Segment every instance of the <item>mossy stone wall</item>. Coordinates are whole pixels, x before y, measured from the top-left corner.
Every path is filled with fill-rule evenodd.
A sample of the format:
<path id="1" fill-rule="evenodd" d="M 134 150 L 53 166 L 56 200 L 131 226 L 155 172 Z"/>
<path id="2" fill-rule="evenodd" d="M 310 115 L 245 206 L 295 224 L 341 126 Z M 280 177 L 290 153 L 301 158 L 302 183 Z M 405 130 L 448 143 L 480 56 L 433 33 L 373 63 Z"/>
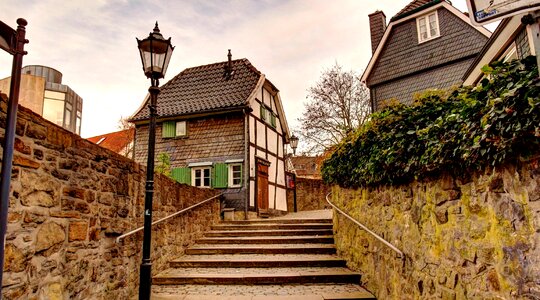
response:
<path id="1" fill-rule="evenodd" d="M 366 226 L 383 237 L 405 253 L 405 259 L 397 258 L 396 253 L 341 215 L 334 214 L 335 239 L 339 254 L 348 261 L 349 266 L 362 272 L 363 283 L 380 299 L 540 299 L 540 164 L 536 160 L 520 166 L 509 166 L 483 172 L 465 179 L 446 176 L 436 180 L 415 182 L 409 185 L 351 190 L 333 187 L 332 201 Z"/>

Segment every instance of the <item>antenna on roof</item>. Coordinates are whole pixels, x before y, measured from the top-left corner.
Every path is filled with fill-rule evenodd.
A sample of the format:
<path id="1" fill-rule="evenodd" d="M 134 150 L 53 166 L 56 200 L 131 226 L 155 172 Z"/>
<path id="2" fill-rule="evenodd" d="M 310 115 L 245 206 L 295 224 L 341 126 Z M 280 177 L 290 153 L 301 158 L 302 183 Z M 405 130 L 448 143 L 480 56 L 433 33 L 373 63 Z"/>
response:
<path id="1" fill-rule="evenodd" d="M 225 75 L 226 79 L 230 79 L 234 73 L 232 66 L 232 58 L 231 49 L 228 49 L 228 55 L 227 53 L 228 60 L 227 64 L 225 68 Z"/>

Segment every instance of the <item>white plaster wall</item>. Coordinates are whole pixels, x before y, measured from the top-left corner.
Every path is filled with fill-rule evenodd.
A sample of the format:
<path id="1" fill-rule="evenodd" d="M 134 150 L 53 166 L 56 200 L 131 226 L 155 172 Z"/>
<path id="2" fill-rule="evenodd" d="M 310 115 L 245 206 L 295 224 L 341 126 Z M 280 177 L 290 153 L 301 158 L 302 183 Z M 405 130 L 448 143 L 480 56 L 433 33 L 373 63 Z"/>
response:
<path id="1" fill-rule="evenodd" d="M 254 117 L 252 116 L 250 116 L 249 119 L 249 130 L 250 142 L 255 143 L 255 125 L 256 121 Z"/>
<path id="2" fill-rule="evenodd" d="M 263 96 L 264 104 L 265 104 L 270 107 L 272 106 L 272 99 L 273 99 L 271 94 L 267 89 L 263 89 Z"/>
<path id="3" fill-rule="evenodd" d="M 250 196 L 249 205 L 253 207 L 254 205 L 255 207 L 255 182 L 254 180 L 250 180 Z"/>
<path id="4" fill-rule="evenodd" d="M 276 190 L 277 195 L 276 208 L 274 208 L 278 210 L 282 210 L 286 211 L 287 209 L 287 203 L 286 190 L 283 188 L 277 188 L 277 192 Z"/>
<path id="5" fill-rule="evenodd" d="M 264 147 L 262 148 L 266 147 L 266 132 L 265 125 L 262 123 L 258 121 L 256 122 L 257 132 L 257 146 Z"/>
<path id="6" fill-rule="evenodd" d="M 268 162 L 269 160 L 271 164 L 269 168 L 269 182 L 275 183 L 275 179 L 277 167 L 276 168 L 277 161 L 276 157 L 272 155 L 269 155 L 268 158 Z"/>
<path id="7" fill-rule="evenodd" d="M 269 186 L 268 194 L 269 196 L 269 208 L 271 209 L 275 209 L 276 205 L 275 206 L 274 200 L 275 190 L 273 186 Z M 280 201 L 275 201 L 278 202 L 282 202 Z M 277 198 L 276 200 L 278 200 Z"/>
<path id="8" fill-rule="evenodd" d="M 278 179 L 277 183 L 280 185 L 285 185 L 285 175 L 284 162 L 280 160 L 279 160 L 277 165 L 278 175 Z"/>
<path id="9" fill-rule="evenodd" d="M 277 154 L 278 148 L 278 138 L 277 133 L 271 130 L 268 130 L 268 150 L 273 153 L 276 154 Z"/>
<path id="10" fill-rule="evenodd" d="M 255 173 L 256 171 L 255 167 L 256 161 L 255 159 L 256 151 L 255 147 L 251 146 L 250 147 L 250 156 L 249 163 L 250 173 L 250 177 L 255 177 Z M 254 187 L 254 185 L 252 186 L 250 186 L 250 188 Z"/>

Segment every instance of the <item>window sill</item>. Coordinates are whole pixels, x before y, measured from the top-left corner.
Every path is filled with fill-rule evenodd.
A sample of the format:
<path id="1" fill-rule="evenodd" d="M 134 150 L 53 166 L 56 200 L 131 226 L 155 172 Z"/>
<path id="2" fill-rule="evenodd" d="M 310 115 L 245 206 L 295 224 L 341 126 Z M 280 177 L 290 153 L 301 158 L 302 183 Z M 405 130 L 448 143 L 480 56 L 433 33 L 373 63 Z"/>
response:
<path id="1" fill-rule="evenodd" d="M 431 37 L 425 40 L 417 42 L 419 43 L 417 44 L 422 44 L 436 39 L 441 37 L 441 35 L 436 35 L 438 36 Z"/>

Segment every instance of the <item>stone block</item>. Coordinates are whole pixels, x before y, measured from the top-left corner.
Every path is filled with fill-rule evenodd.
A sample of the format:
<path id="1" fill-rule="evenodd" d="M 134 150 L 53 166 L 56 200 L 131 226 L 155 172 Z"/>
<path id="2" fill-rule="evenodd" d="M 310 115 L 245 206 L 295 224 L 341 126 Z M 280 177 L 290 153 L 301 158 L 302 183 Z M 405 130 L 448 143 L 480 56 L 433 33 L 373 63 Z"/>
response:
<path id="1" fill-rule="evenodd" d="M 69 186 L 67 186 L 63 188 L 62 193 L 64 196 L 68 196 L 70 197 L 84 200 L 85 198 L 85 190 L 80 188 Z"/>
<path id="2" fill-rule="evenodd" d="M 19 152 L 23 154 L 30 155 L 31 153 L 31 148 L 27 145 L 20 139 L 16 137 L 14 141 L 14 150 Z"/>
<path id="3" fill-rule="evenodd" d="M 34 158 L 37 160 L 41 160 L 39 161 L 43 160 L 44 156 L 43 151 L 39 149 L 34 149 L 34 154 L 33 152 Z"/>
<path id="4" fill-rule="evenodd" d="M 77 211 L 81 213 L 86 214 L 90 213 L 90 209 L 89 205 L 85 202 L 81 200 L 67 197 L 63 197 L 61 200 L 62 204 L 62 210 L 68 210 L 66 211 L 72 210 Z"/>
<path id="5" fill-rule="evenodd" d="M 26 131 L 26 136 L 34 139 L 43 140 L 47 137 L 47 127 L 34 123 L 29 123 L 29 124 Z"/>
<path id="6" fill-rule="evenodd" d="M 88 233 L 88 223 L 85 221 L 73 221 L 75 222 L 70 222 L 69 227 L 69 231 L 68 238 L 69 236 L 69 241 L 82 241 L 86 240 Z"/>
<path id="7" fill-rule="evenodd" d="M 36 238 L 34 245 L 34 252 L 38 253 L 42 251 L 47 250 L 52 247 L 65 241 L 66 237 L 65 231 L 63 227 L 56 223 L 52 222 L 47 223 L 43 224 L 37 229 L 37 233 Z"/>
<path id="8" fill-rule="evenodd" d="M 13 158 L 13 165 L 16 166 L 20 166 L 26 168 L 34 169 L 38 169 L 41 165 L 40 163 L 32 160 L 28 158 L 20 156 L 15 154 Z"/>
<path id="9" fill-rule="evenodd" d="M 53 191 L 46 191 L 39 190 L 35 191 L 32 191 L 28 194 L 22 196 L 20 200 L 22 205 L 27 206 L 37 206 L 46 207 L 51 208 L 49 207 L 57 206 L 60 202 L 56 196 Z"/>
<path id="10" fill-rule="evenodd" d="M 23 251 L 12 244 L 8 243 L 5 247 L 4 262 L 5 260 L 4 272 L 21 272 L 26 270 L 27 264 L 27 255 Z"/>

